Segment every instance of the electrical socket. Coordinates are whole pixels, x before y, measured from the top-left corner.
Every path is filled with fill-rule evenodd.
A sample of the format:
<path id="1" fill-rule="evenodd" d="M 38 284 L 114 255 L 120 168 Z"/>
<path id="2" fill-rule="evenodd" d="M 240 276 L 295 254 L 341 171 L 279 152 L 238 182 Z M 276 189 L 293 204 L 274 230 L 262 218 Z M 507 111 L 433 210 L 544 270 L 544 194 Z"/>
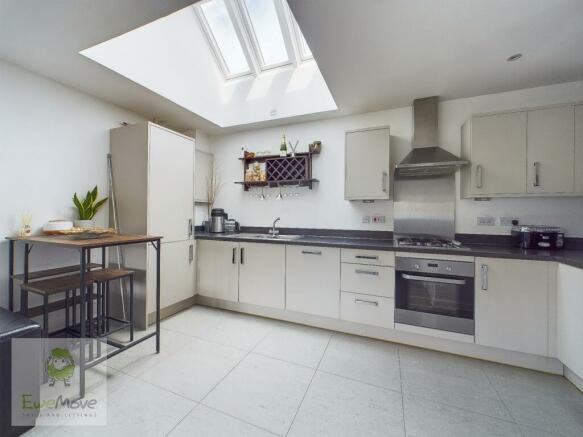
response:
<path id="1" fill-rule="evenodd" d="M 476 219 L 477 226 L 495 226 L 496 221 L 496 217 L 482 216 L 478 216 Z"/>
<path id="2" fill-rule="evenodd" d="M 384 224 L 386 221 L 386 216 L 382 215 L 372 215 L 372 223 L 377 224 Z"/>
<path id="3" fill-rule="evenodd" d="M 367 215 L 368 216 L 362 216 L 362 223 L 365 224 L 369 224 L 371 221 L 371 217 Z"/>
<path id="4" fill-rule="evenodd" d="M 517 220 L 515 221 L 519 221 L 519 218 L 517 217 L 501 217 L 500 216 L 499 221 L 500 226 L 508 226 L 508 227 L 512 226 L 512 221 Z"/>

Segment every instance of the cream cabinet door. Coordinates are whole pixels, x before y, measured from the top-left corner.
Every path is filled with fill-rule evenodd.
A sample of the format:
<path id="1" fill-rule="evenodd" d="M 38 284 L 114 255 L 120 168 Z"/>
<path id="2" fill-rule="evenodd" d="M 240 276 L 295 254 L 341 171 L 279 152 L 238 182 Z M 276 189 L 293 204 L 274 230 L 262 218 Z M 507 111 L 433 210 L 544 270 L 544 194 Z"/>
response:
<path id="1" fill-rule="evenodd" d="M 148 219 L 148 234 L 164 236 L 164 242 L 185 240 L 193 237 L 191 226 L 193 218 L 194 204 L 194 144 L 193 140 L 154 125 L 150 125 L 149 142 Z"/>
<path id="2" fill-rule="evenodd" d="M 576 193 L 583 193 L 583 105 L 576 105 L 575 108 L 575 187 L 574 189 Z"/>
<path id="3" fill-rule="evenodd" d="M 548 355 L 548 285 L 549 277 L 547 262 L 484 258 L 476 258 L 475 317 L 475 343 L 481 345 L 544 356 Z"/>
<path id="4" fill-rule="evenodd" d="M 221 299 L 231 301 L 238 301 L 238 243 L 234 242 L 203 240 L 197 240 L 198 251 L 198 294 L 203 296 Z"/>
<path id="5" fill-rule="evenodd" d="M 583 307 L 583 270 L 568 266 L 559 264 L 557 278 L 557 349 L 558 357 L 567 367 L 581 378 L 583 378 L 583 318 L 580 311 Z"/>
<path id="6" fill-rule="evenodd" d="M 208 201 L 208 185 L 209 179 L 213 165 L 213 155 L 207 152 L 196 150 L 195 153 L 195 201 L 205 203 Z"/>
<path id="7" fill-rule="evenodd" d="M 515 112 L 492 115 L 477 116 L 472 119 L 471 124 L 470 143 L 471 141 L 470 154 L 471 164 L 469 186 L 466 191 L 472 196 L 483 196 L 501 194 L 524 194 L 526 190 L 526 123 L 527 117 L 526 112 Z"/>
<path id="8" fill-rule="evenodd" d="M 306 246 L 286 245 L 286 309 L 305 313 L 333 318 L 339 318 L 340 293 L 340 249 Z"/>
<path id="9" fill-rule="evenodd" d="M 194 296 L 195 292 L 196 265 L 194 254 L 194 241 L 182 241 L 180 242 L 174 242 L 162 243 L 161 248 L 160 282 L 161 302 L 161 308 L 165 308 Z M 148 262 L 149 266 L 148 308 L 148 313 L 154 312 L 156 303 L 155 289 L 156 271 L 156 253 L 154 248 L 149 246 Z"/>
<path id="10" fill-rule="evenodd" d="M 345 200 L 386 200 L 390 198 L 390 131 L 388 127 L 347 132 L 345 139 Z"/>
<path id="11" fill-rule="evenodd" d="M 527 192 L 532 193 L 544 194 L 563 193 L 572 193 L 574 189 L 574 109 L 573 105 L 528 111 L 527 150 Z"/>
<path id="12" fill-rule="evenodd" d="M 239 256 L 239 302 L 284 309 L 285 305 L 285 246 L 281 244 L 247 243 L 240 243 Z"/>

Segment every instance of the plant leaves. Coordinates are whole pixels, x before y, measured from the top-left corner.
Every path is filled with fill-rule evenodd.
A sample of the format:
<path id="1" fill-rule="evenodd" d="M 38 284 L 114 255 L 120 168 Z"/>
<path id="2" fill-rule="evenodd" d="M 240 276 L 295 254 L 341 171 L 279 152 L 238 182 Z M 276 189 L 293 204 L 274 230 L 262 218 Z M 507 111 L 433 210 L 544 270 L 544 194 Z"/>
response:
<path id="1" fill-rule="evenodd" d="M 95 202 L 97 200 L 98 194 L 98 189 L 97 184 L 92 191 L 91 194 L 92 202 Z"/>
<path id="2" fill-rule="evenodd" d="M 92 213 L 90 219 L 94 218 L 94 217 L 99 210 L 104 204 L 108 199 L 108 197 L 105 197 L 93 205 L 92 209 Z"/>
<path id="3" fill-rule="evenodd" d="M 82 203 L 84 209 L 87 210 L 90 208 L 93 202 L 92 201 L 92 196 L 90 191 L 88 191 Z"/>
<path id="4" fill-rule="evenodd" d="M 84 212 L 85 210 L 76 193 L 74 193 L 73 200 L 73 202 L 78 211 L 79 219 L 79 220 L 83 220 L 84 218 Z"/>

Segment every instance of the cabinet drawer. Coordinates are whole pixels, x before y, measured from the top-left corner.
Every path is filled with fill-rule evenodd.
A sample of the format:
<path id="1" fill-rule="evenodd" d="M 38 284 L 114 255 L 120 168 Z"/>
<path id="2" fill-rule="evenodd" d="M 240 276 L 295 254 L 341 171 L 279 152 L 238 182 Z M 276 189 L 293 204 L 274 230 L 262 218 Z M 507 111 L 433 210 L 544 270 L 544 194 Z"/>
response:
<path id="1" fill-rule="evenodd" d="M 376 266 L 342 263 L 341 268 L 341 290 L 344 291 L 394 298 L 395 271 L 393 267 Z"/>
<path id="2" fill-rule="evenodd" d="M 389 328 L 394 328 L 394 299 L 379 297 L 372 297 L 367 295 L 345 292 L 341 292 L 341 319 L 347 321 Z"/>
<path id="3" fill-rule="evenodd" d="M 389 266 L 394 267 L 395 263 L 395 256 L 394 252 L 351 249 L 341 249 L 341 261 L 347 263 L 365 264 L 385 266 Z"/>

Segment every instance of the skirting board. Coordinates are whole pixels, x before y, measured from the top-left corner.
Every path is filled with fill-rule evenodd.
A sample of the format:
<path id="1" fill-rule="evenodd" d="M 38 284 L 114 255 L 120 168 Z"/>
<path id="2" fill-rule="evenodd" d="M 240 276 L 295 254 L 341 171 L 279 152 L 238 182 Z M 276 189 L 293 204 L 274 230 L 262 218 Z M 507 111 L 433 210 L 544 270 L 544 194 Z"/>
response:
<path id="1" fill-rule="evenodd" d="M 285 310 L 229 301 L 197 295 L 195 299 L 196 303 L 207 306 L 266 317 L 345 333 L 367 337 L 469 357 L 561 375 L 564 374 L 563 365 L 558 359 L 504 350 L 409 332 L 372 326 Z"/>
<path id="2" fill-rule="evenodd" d="M 564 366 L 564 375 L 566 379 L 567 379 L 581 391 L 583 392 L 583 379 L 576 374 L 566 366 Z"/>
<path id="3" fill-rule="evenodd" d="M 160 318 L 163 319 L 167 318 L 192 306 L 195 305 L 195 301 L 196 295 L 186 299 L 169 306 L 161 309 L 160 314 Z M 153 325 L 156 321 L 155 312 L 148 314 L 148 325 Z"/>

